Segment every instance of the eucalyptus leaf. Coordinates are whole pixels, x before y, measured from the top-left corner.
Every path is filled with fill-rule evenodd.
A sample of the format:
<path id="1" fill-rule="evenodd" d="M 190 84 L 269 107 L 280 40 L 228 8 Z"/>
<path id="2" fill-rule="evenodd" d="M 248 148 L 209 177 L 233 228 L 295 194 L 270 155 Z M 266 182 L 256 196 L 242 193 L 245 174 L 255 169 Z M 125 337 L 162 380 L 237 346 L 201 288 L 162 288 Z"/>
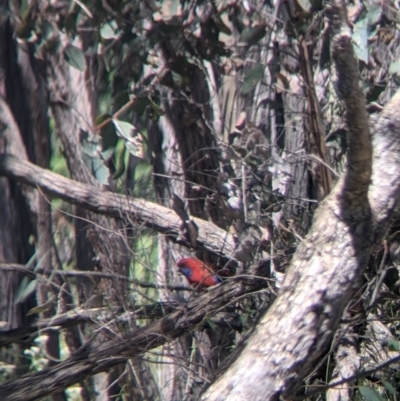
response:
<path id="1" fill-rule="evenodd" d="M 102 139 L 102 150 L 104 151 L 111 148 L 115 148 L 117 144 L 118 140 L 118 136 L 117 134 L 115 125 L 111 123 L 111 121 L 103 126 L 102 126 L 100 134 Z M 111 116 L 104 115 L 108 118 Z M 102 123 L 101 122 L 101 121 L 97 123 L 98 124 Z M 100 118 L 97 119 L 100 120 Z"/>
<path id="2" fill-rule="evenodd" d="M 373 388 L 365 386 L 360 386 L 359 389 L 359 391 L 363 398 L 367 400 L 368 401 L 385 401 L 385 399 Z"/>
<path id="3" fill-rule="evenodd" d="M 131 154 L 136 157 L 143 158 L 144 158 L 145 154 L 144 156 L 143 144 L 138 141 L 127 141 L 125 144 L 126 148 L 129 152 Z"/>
<path id="4" fill-rule="evenodd" d="M 125 143 L 126 143 L 123 139 L 119 139 L 118 145 L 115 149 L 115 168 L 116 170 L 113 175 L 113 178 L 116 179 L 120 178 L 125 171 L 125 158 L 126 150 Z"/>
<path id="5" fill-rule="evenodd" d="M 159 106 L 153 101 L 149 98 L 150 104 L 155 113 L 159 116 L 161 116 L 165 115 L 165 113 L 161 107 Z"/>
<path id="6" fill-rule="evenodd" d="M 101 37 L 106 40 L 113 39 L 117 37 L 116 31 L 118 27 L 116 22 L 113 20 L 109 22 L 104 24 L 102 28 L 101 28 L 99 32 Z"/>
<path id="7" fill-rule="evenodd" d="M 50 310 L 53 308 L 55 300 L 55 298 L 53 295 L 48 301 L 41 305 L 39 305 L 30 309 L 27 313 L 26 316 L 30 316 L 35 314 L 39 314 Z"/>
<path id="8" fill-rule="evenodd" d="M 373 4 L 367 14 L 368 24 L 370 26 L 372 26 L 380 22 L 382 12 L 382 8 L 381 6 L 377 4 Z"/>
<path id="9" fill-rule="evenodd" d="M 354 26 L 352 41 L 353 39 L 353 46 L 356 57 L 360 60 L 365 62 L 367 65 L 368 61 L 368 18 L 363 18 L 357 22 Z"/>
<path id="10" fill-rule="evenodd" d="M 248 71 L 245 77 L 244 81 L 242 85 L 241 92 L 244 94 L 248 94 L 250 91 L 254 89 L 258 82 L 263 78 L 265 69 L 263 65 L 259 64 L 257 64 L 257 65 Z"/>
<path id="11" fill-rule="evenodd" d="M 400 76 L 400 60 L 396 60 L 396 61 L 390 63 L 389 70 L 389 74 L 396 74 Z"/>
<path id="12" fill-rule="evenodd" d="M 109 174 L 110 176 L 109 170 L 104 163 L 104 161 L 99 157 L 94 157 L 96 158 L 92 158 L 92 166 L 93 172 L 97 180 L 103 185 L 107 185 L 108 184 Z"/>
<path id="13" fill-rule="evenodd" d="M 212 331 L 216 331 L 217 327 L 216 323 L 214 322 L 210 319 L 206 319 L 206 322 L 211 329 Z"/>
<path id="14" fill-rule="evenodd" d="M 297 2 L 301 8 L 302 8 L 304 12 L 309 13 L 311 11 L 312 5 L 310 1 L 308 0 L 297 0 Z"/>
<path id="15" fill-rule="evenodd" d="M 68 44 L 64 50 L 64 56 L 67 62 L 73 67 L 81 71 L 85 71 L 86 69 L 86 62 L 85 57 L 82 51 L 77 47 L 73 45 L 69 44 Z"/>
<path id="16" fill-rule="evenodd" d="M 392 384 L 387 381 L 383 380 L 385 381 L 382 381 L 382 383 L 387 391 L 388 391 L 389 394 L 393 395 L 397 395 L 398 393 L 398 392 L 392 385 Z"/>
<path id="17" fill-rule="evenodd" d="M 112 119 L 112 121 L 116 129 L 116 131 L 117 135 L 121 137 L 129 140 L 132 138 L 132 134 L 134 131 L 135 127 L 131 124 L 125 121 L 118 120 L 116 119 Z"/>
<path id="18" fill-rule="evenodd" d="M 399 351 L 400 349 L 399 342 L 393 339 L 389 339 L 388 342 L 388 348 L 391 350 L 395 351 Z"/>
<path id="19" fill-rule="evenodd" d="M 39 280 L 35 279 L 30 281 L 26 280 L 22 280 L 17 292 L 15 302 L 18 303 L 25 301 L 28 296 L 32 294 L 36 289 L 38 284 L 38 281 Z"/>
<path id="20" fill-rule="evenodd" d="M 240 37 L 241 41 L 246 43 L 249 45 L 253 45 L 255 44 L 265 36 L 266 30 L 265 26 L 261 25 L 257 26 L 256 26 L 245 28 L 242 33 Z"/>

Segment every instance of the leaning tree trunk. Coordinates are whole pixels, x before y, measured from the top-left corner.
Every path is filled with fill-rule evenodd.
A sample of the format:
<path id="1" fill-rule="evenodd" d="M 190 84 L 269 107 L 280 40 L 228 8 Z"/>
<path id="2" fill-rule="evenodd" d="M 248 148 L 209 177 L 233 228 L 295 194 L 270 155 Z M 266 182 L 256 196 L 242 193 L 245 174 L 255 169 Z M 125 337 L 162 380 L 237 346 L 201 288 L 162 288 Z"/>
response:
<path id="1" fill-rule="evenodd" d="M 240 356 L 203 396 L 204 400 L 240 399 L 267 400 L 293 396 L 300 388 L 304 377 L 312 371 L 317 361 L 326 350 L 339 323 L 345 308 L 352 297 L 360 287 L 363 272 L 375 244 L 379 243 L 387 228 L 400 194 L 398 156 L 400 149 L 399 135 L 400 123 L 397 111 L 400 103 L 400 92 L 396 94 L 381 114 L 374 128 L 373 153 L 363 93 L 358 86 L 359 78 L 347 20 L 346 9 L 340 0 L 326 7 L 330 20 L 332 36 L 332 55 L 336 68 L 338 93 L 345 103 L 348 128 L 348 163 L 346 171 L 332 192 L 321 204 L 315 216 L 311 231 L 298 248 L 282 289 L 275 303 L 263 318 Z"/>

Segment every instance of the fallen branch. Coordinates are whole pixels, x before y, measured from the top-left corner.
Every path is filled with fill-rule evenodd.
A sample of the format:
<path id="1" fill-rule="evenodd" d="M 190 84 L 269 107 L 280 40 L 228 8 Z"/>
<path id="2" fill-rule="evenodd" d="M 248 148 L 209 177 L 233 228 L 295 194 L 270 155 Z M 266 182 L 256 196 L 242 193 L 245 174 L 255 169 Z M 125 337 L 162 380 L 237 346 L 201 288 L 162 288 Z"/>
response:
<path id="1" fill-rule="evenodd" d="M 212 288 L 191 300 L 187 304 L 180 307 L 174 312 L 154 322 L 98 345 L 93 340 L 89 341 L 67 360 L 54 365 L 41 371 L 0 386 L 0 399 L 4 401 L 33 401 L 58 392 L 82 380 L 86 377 L 100 372 L 107 371 L 114 366 L 127 360 L 173 340 L 197 328 L 200 323 L 216 314 L 228 305 L 236 302 L 245 295 L 261 290 L 266 287 L 265 281 L 255 277 L 231 277 L 226 282 Z M 265 271 L 268 267 L 271 261 L 265 260 L 252 268 L 255 273 Z"/>
<path id="2" fill-rule="evenodd" d="M 147 305 L 139 307 L 131 311 L 125 311 L 120 307 L 104 307 L 87 309 L 82 307 L 48 318 L 39 320 L 34 324 L 4 331 L 0 331 L 0 347 L 7 346 L 11 344 L 23 344 L 27 345 L 31 344 L 34 338 L 50 330 L 59 329 L 63 329 L 83 323 L 98 325 L 103 325 L 108 323 L 113 319 L 118 323 L 129 324 L 132 320 L 143 319 L 155 319 L 163 317 L 168 313 L 171 313 L 178 305 L 171 303 L 156 303 L 153 305 Z"/>

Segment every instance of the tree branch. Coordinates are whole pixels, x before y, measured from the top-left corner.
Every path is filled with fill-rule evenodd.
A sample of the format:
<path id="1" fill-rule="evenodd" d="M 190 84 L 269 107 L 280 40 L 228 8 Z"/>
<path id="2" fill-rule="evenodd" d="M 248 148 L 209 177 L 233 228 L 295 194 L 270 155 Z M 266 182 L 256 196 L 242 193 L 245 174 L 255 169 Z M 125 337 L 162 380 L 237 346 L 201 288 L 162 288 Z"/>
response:
<path id="1" fill-rule="evenodd" d="M 152 228 L 161 233 L 168 236 L 174 240 L 181 236 L 181 227 L 182 223 L 174 211 L 154 203 L 140 199 L 135 199 L 113 193 L 85 184 L 77 182 L 36 166 L 29 162 L 6 155 L 0 155 L 0 174 L 16 180 L 33 187 L 39 187 L 43 192 L 60 198 L 66 201 L 83 207 L 93 212 L 111 217 L 122 218 L 127 216 L 146 227 Z M 234 237 L 212 223 L 194 217 L 192 218 L 198 229 L 197 245 L 215 254 L 225 256 L 229 258 L 235 257 L 235 250 L 236 246 Z"/>
<path id="2" fill-rule="evenodd" d="M 62 329 L 84 323 L 94 324 L 100 326 L 111 321 L 113 319 L 119 323 L 130 324 L 133 319 L 154 319 L 164 317 L 166 313 L 171 313 L 177 307 L 177 303 L 160 303 L 162 302 L 151 305 L 146 305 L 124 312 L 121 307 L 104 307 L 87 309 L 82 307 L 49 318 L 41 319 L 35 324 L 29 326 L 25 326 L 0 332 L 0 347 L 7 346 L 14 343 L 25 344 L 31 343 L 35 337 L 46 331 L 62 328 Z"/>
<path id="3" fill-rule="evenodd" d="M 174 312 L 148 325 L 129 332 L 122 336 L 113 338 L 97 347 L 92 339 L 68 359 L 34 374 L 0 386 L 0 398 L 4 401 L 32 401 L 60 391 L 82 380 L 86 377 L 100 372 L 107 371 L 114 366 L 140 354 L 144 353 L 189 332 L 197 327 L 205 319 L 210 318 L 222 308 L 239 300 L 246 294 L 261 290 L 266 286 L 264 280 L 254 277 L 246 276 L 244 277 L 232 277 L 226 282 L 212 288 L 183 305 Z M 266 260 L 255 265 L 253 269 L 254 272 L 263 272 L 269 265 L 271 260 Z"/>
<path id="4" fill-rule="evenodd" d="M 360 191 L 360 196 L 367 193 L 370 182 L 372 169 L 371 165 L 372 149 L 369 127 L 369 116 L 366 110 L 364 95 L 359 85 L 359 81 L 358 64 L 354 54 L 352 40 L 352 34 L 347 17 L 347 9 L 342 0 L 334 0 L 326 6 L 326 12 L 330 21 L 331 39 L 331 53 L 335 69 L 335 75 L 333 78 L 339 97 L 344 101 L 346 109 L 345 117 L 348 129 L 347 136 L 347 169 L 345 174 L 344 191 Z"/>
<path id="5" fill-rule="evenodd" d="M 34 270 L 20 264 L 2 263 L 0 261 L 0 271 L 17 271 L 34 278 L 44 276 L 55 275 L 65 277 L 71 277 L 102 278 L 113 280 L 119 280 L 131 283 L 143 288 L 166 289 L 178 291 L 194 291 L 193 288 L 186 286 L 180 286 L 156 284 L 146 281 L 144 281 L 113 273 L 108 273 L 93 271 L 65 270 L 61 270 L 51 269 L 50 272 L 46 271 L 42 268 L 35 268 Z"/>

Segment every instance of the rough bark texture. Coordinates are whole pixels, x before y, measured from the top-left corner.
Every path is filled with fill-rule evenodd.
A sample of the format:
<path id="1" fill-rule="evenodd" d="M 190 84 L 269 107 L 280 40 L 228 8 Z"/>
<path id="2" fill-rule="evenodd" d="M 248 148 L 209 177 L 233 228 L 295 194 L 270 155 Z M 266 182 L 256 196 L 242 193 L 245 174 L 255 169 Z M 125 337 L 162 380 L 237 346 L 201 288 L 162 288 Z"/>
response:
<path id="1" fill-rule="evenodd" d="M 73 177 L 87 185 L 68 180 L 7 156 L 0 158 L 0 173 L 87 208 L 94 212 L 154 228 L 161 233 L 158 273 L 163 284 L 177 278 L 173 268 L 176 261 L 187 248 L 208 259 L 233 258 L 242 263 L 301 242 L 278 299 L 263 320 L 240 357 L 204 395 L 204 399 L 274 399 L 291 397 L 302 388 L 305 375 L 314 372 L 334 335 L 348 301 L 359 287 L 368 256 L 384 234 L 398 201 L 399 181 L 398 165 L 400 124 L 396 115 L 400 102 L 398 93 L 381 114 L 374 128 L 373 171 L 368 121 L 352 49 L 345 7 L 340 0 L 326 7 L 332 38 L 336 88 L 345 104 L 347 125 L 342 123 L 340 130 L 348 129 L 348 165 L 342 178 L 316 214 L 314 226 L 303 242 L 302 237 L 308 231 L 314 198 L 322 199 L 331 189 L 328 147 L 322 113 L 326 122 L 327 109 L 337 102 L 328 94 L 322 103 L 320 87 L 328 88 L 331 83 L 326 62 L 316 67 L 315 60 L 324 53 L 317 48 L 328 36 L 324 31 L 317 39 L 314 34 L 323 23 L 323 13 L 306 13 L 307 31 L 298 8 L 292 1 L 274 3 L 275 11 L 265 1 L 255 1 L 230 3 L 229 15 L 217 11 L 231 32 L 232 52 L 224 63 L 205 61 L 194 52 L 196 63 L 187 67 L 187 83 L 172 88 L 156 76 L 144 91 L 162 106 L 165 114 L 158 116 L 157 131 L 149 142 L 158 148 L 150 151 L 155 172 L 158 201 L 168 207 L 174 192 L 182 198 L 197 227 L 198 237 L 193 243 L 185 232 L 187 219 L 155 204 L 123 197 L 104 191 L 82 161 L 79 134 L 91 134 L 93 115 L 85 108 L 91 103 L 85 90 L 86 76 L 65 66 L 61 50 L 52 45 L 46 55 L 53 113 Z M 68 360 L 38 374 L 0 388 L 0 393 L 20 400 L 54 393 L 76 381 L 119 364 L 115 379 L 132 375 L 126 386 L 137 399 L 195 399 L 214 369 L 213 344 L 202 318 L 208 320 L 218 307 L 229 309 L 230 283 L 210 290 L 211 297 L 200 297 L 206 316 L 191 302 L 157 321 L 137 330 L 139 314 L 133 314 L 128 333 L 106 339 L 101 335 L 90 341 Z M 94 267 L 94 252 L 88 251 L 90 241 L 99 256 L 101 271 L 91 277 L 101 281 L 114 304 L 109 310 L 118 314 L 129 309 L 117 309 L 115 301 L 126 301 L 107 286 L 111 281 L 126 284 L 122 247 L 114 247 L 112 238 L 97 228 L 104 225 L 112 232 L 120 227 L 102 216 L 85 211 L 75 214 L 98 224 L 94 231 L 86 230 L 86 222 L 77 221 L 78 268 Z M 193 41 L 183 29 L 185 45 L 166 36 L 155 47 L 160 57 L 165 79 L 190 51 Z M 127 360 L 163 343 L 169 374 L 155 384 L 140 359 L 126 364 Z M 9 344 L 14 334 L 20 342 L 44 324 L 76 324 L 90 319 L 90 313 L 73 321 L 64 314 L 15 331 L 1 333 L 0 343 Z M 358 365 L 349 366 L 347 359 L 355 360 L 356 348 L 342 345 L 338 348 L 333 382 L 352 375 Z M 212 4 L 192 2 L 202 29 L 211 23 Z M 244 32 L 237 21 L 248 21 L 248 28 L 262 28 L 264 37 L 257 43 L 246 43 Z M 326 394 L 332 399 L 350 398 L 349 386 L 341 392 L 335 389 Z M 257 295 L 267 307 L 272 299 L 268 291 Z M 254 87 L 248 86 L 255 64 L 258 70 Z M 382 14 L 382 25 L 373 35 L 379 41 L 385 28 Z M 123 20 L 122 33 L 128 25 L 133 13 Z M 236 118 L 241 111 L 248 113 L 240 124 Z M 244 278 L 246 292 L 254 287 Z M 10 393 L 11 386 L 20 386 L 15 394 Z M 105 390 L 99 400 L 106 396 L 107 381 L 103 380 Z M 245 306 L 250 303 L 253 310 L 253 300 L 245 299 Z M 219 357 L 232 350 L 225 347 Z M 143 128 L 149 122 L 143 114 Z M 197 218 L 212 220 L 215 226 Z M 239 300 L 234 307 L 242 312 Z M 18 272 L 29 270 L 19 265 Z M 163 387 L 161 398 L 156 389 Z M 62 275 L 57 272 L 50 281 Z M 168 287 L 162 287 L 169 298 Z M 240 88 L 245 80 L 247 89 Z M 43 255 L 44 242 L 39 247 Z"/>
<path id="2" fill-rule="evenodd" d="M 282 289 L 275 303 L 262 319 L 243 353 L 236 361 L 203 396 L 203 400 L 236 400 L 247 398 L 254 400 L 277 400 L 280 396 L 289 397 L 300 389 L 302 379 L 311 371 L 319 357 L 325 351 L 342 316 L 343 310 L 360 285 L 361 276 L 373 246 L 381 237 L 389 222 L 392 206 L 399 197 L 399 185 L 394 182 L 399 180 L 398 148 L 399 120 L 393 110 L 399 103 L 399 95 L 395 96 L 379 118 L 377 126 L 386 137 L 378 152 L 374 153 L 374 176 L 389 175 L 391 179 L 382 181 L 376 186 L 375 180 L 370 187 L 370 194 L 367 198 L 371 175 L 371 147 L 368 125 L 368 118 L 362 93 L 358 86 L 358 72 L 352 49 L 351 39 L 345 8 L 340 1 L 328 7 L 332 32 L 332 55 L 336 65 L 338 91 L 345 103 L 347 112 L 349 150 L 347 170 L 328 198 L 323 201 L 316 213 L 311 231 L 298 248 Z M 383 152 L 392 163 L 393 171 L 384 173 L 380 159 Z M 378 237 L 372 230 L 377 223 L 380 228 Z M 379 190 L 380 204 L 376 205 Z"/>
<path id="3" fill-rule="evenodd" d="M 326 396 L 327 401 L 350 401 L 354 393 L 354 387 L 352 382 L 347 380 L 352 377 L 355 376 L 360 369 L 360 359 L 357 344 L 357 336 L 352 327 L 345 327 L 346 331 L 344 337 L 341 341 L 335 353 L 335 368 L 331 376 L 330 384 L 346 381 L 348 381 L 328 390 Z"/>
<path id="4" fill-rule="evenodd" d="M 28 159 L 28 153 L 24 143 L 32 143 L 31 137 L 32 129 L 30 122 L 30 112 L 25 100 L 25 93 L 21 80 L 21 73 L 18 63 L 18 48 L 9 19 L 4 16 L 7 15 L 5 2 L 0 1 L 0 34 L 0 152 L 10 153 L 22 159 Z M 33 194 L 31 189 L 27 192 L 5 177 L 1 177 L 0 182 L 0 260 L 12 262 L 27 263 L 34 253 L 34 247 L 29 242 L 29 237 L 35 234 L 35 224 L 32 218 L 33 213 L 37 213 L 37 194 Z M 14 302 L 18 296 L 23 278 L 19 272 L 6 273 L 0 272 L 0 319 L 3 329 L 11 329 L 21 327 L 31 322 L 33 318 L 26 316 L 27 311 L 35 305 L 34 295 L 29 296 L 19 302 Z M 14 346 L 0 349 L 0 360 L 12 369 L 1 369 L 0 376 L 4 379 L 10 379 L 25 373 L 28 369 L 28 364 L 22 356 L 22 347 Z"/>

